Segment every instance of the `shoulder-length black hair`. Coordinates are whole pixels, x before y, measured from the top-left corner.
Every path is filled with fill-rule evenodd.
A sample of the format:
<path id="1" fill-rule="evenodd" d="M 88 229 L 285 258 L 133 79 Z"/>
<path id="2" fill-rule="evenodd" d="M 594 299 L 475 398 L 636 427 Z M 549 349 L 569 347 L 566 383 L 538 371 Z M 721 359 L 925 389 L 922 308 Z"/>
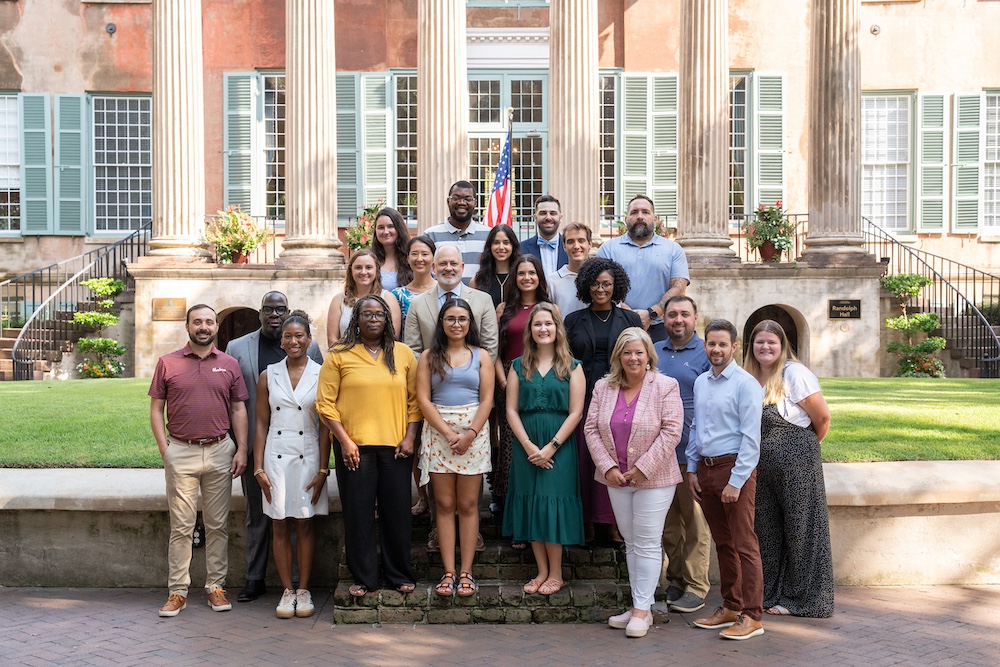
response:
<path id="1" fill-rule="evenodd" d="M 530 263 L 534 266 L 538 279 L 535 303 L 547 302 L 551 301 L 548 291 L 543 267 L 540 260 L 531 254 L 524 254 L 511 263 L 510 278 L 505 288 L 504 301 L 505 306 L 498 325 L 499 330 L 500 352 L 504 351 L 507 331 L 511 319 L 517 314 L 521 307 L 521 292 L 517 285 L 516 277 L 518 268 L 521 264 Z"/>
<path id="2" fill-rule="evenodd" d="M 512 267 L 520 254 L 520 243 L 513 229 L 505 223 L 492 228 L 487 237 L 484 249 L 480 257 L 478 270 L 474 278 L 477 288 L 483 291 L 489 291 L 491 282 L 496 272 L 496 263 L 491 250 L 492 245 L 497 235 L 503 232 L 510 241 L 512 247 L 509 262 Z"/>

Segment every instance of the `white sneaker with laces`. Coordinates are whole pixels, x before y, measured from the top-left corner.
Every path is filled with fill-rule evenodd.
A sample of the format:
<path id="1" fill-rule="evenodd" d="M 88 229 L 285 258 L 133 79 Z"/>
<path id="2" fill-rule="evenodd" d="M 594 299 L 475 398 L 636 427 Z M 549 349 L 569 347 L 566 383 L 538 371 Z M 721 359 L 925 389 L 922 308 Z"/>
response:
<path id="1" fill-rule="evenodd" d="M 309 591 L 305 589 L 298 589 L 295 594 L 295 615 L 298 617 L 310 617 L 314 612 L 314 605 Z"/>
<path id="2" fill-rule="evenodd" d="M 289 619 L 296 615 L 296 592 L 290 589 L 285 589 L 279 602 L 276 608 L 276 618 Z"/>

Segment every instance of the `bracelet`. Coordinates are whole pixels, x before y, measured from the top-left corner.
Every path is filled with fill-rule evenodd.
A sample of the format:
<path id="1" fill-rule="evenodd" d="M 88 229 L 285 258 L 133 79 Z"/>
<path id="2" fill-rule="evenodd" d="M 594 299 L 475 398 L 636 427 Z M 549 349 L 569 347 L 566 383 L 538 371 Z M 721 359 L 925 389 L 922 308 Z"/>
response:
<path id="1" fill-rule="evenodd" d="M 478 436 L 478 430 L 474 429 L 470 426 L 467 430 L 473 432 L 474 436 Z"/>
<path id="2" fill-rule="evenodd" d="M 264 473 L 264 469 L 261 468 L 254 471 L 253 476 L 256 477 L 261 474 Z"/>
<path id="3" fill-rule="evenodd" d="M 318 473 L 320 475 L 324 475 L 322 476 L 329 477 L 330 475 L 330 470 L 327 468 L 321 468 Z"/>

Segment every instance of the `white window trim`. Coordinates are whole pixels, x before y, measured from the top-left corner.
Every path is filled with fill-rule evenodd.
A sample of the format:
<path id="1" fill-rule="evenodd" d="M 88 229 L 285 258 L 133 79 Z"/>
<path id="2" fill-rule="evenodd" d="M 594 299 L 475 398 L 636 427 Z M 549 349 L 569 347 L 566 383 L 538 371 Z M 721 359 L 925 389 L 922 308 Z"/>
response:
<path id="1" fill-rule="evenodd" d="M 907 97 L 909 101 L 908 132 L 908 144 L 907 179 L 907 227 L 896 229 L 882 228 L 899 240 L 916 239 L 917 209 L 916 175 L 917 163 L 918 99 L 918 91 L 910 89 L 891 89 L 887 90 L 868 90 L 862 91 L 862 97 Z M 862 144 L 861 166 L 862 170 L 862 184 L 858 194 L 863 197 L 864 187 L 863 179 L 864 161 L 864 148 Z M 861 119 L 862 125 L 860 132 L 864 132 L 863 113 Z"/>

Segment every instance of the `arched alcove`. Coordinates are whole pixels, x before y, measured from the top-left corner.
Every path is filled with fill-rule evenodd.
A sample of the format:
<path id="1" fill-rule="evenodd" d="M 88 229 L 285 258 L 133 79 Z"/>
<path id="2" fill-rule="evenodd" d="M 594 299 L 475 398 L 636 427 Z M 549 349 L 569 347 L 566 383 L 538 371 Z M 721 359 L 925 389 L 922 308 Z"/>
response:
<path id="1" fill-rule="evenodd" d="M 743 328 L 742 341 L 744 356 L 750 353 L 750 336 L 755 326 L 763 320 L 773 320 L 782 326 L 788 339 L 792 352 L 802 361 L 808 365 L 809 349 L 809 331 L 808 324 L 800 312 L 796 309 L 786 305 L 771 304 L 760 308 L 753 312 L 747 320 Z"/>
<path id="2" fill-rule="evenodd" d="M 226 308 L 218 314 L 219 320 L 219 328 L 216 343 L 217 349 L 224 350 L 230 341 L 254 331 L 260 327 L 259 312 L 253 308 L 245 307 Z"/>

